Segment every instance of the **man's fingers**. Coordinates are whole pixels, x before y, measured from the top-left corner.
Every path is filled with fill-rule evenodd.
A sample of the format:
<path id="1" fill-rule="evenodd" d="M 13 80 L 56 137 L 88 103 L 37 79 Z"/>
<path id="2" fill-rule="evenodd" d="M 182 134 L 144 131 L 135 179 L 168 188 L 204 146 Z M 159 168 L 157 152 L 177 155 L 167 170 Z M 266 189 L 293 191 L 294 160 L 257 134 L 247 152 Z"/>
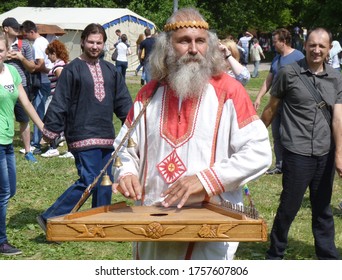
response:
<path id="1" fill-rule="evenodd" d="M 177 188 L 173 186 L 171 190 L 169 190 L 166 192 L 164 192 L 164 194 L 166 197 L 162 203 L 162 204 L 164 207 L 168 207 L 177 201 L 181 198 L 185 199 L 184 198 L 184 194 L 185 192 L 183 188 L 177 187 Z M 187 199 L 186 197 L 185 202 Z M 183 205 L 185 203 L 184 201 Z"/>
<path id="2" fill-rule="evenodd" d="M 118 191 L 124 195 L 125 197 L 134 199 L 135 200 L 140 200 L 142 196 L 142 189 L 139 182 L 138 177 L 129 175 L 124 177 L 120 179 L 119 183 L 113 184 L 112 187 L 114 193 L 118 193 L 116 192 Z"/>
<path id="3" fill-rule="evenodd" d="M 121 189 L 121 192 L 124 196 L 129 197 L 130 195 L 129 186 L 127 186 L 127 185 L 124 178 L 119 181 L 119 185 Z"/>
<path id="4" fill-rule="evenodd" d="M 132 183 L 135 194 L 137 200 L 140 200 L 142 197 L 142 189 L 140 185 L 140 183 L 137 177 L 135 175 L 132 179 Z"/>

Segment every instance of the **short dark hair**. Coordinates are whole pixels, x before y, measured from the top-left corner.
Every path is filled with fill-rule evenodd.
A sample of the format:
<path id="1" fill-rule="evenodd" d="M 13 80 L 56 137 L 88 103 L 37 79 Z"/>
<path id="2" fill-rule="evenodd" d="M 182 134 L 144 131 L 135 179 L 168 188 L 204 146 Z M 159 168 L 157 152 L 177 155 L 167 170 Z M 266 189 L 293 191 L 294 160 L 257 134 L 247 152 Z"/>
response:
<path id="1" fill-rule="evenodd" d="M 22 30 L 27 33 L 31 31 L 34 31 L 36 34 L 38 31 L 37 27 L 35 23 L 29 20 L 27 20 L 22 23 Z"/>
<path id="2" fill-rule="evenodd" d="M 151 34 L 151 30 L 148 28 L 147 27 L 144 31 L 145 36 L 150 36 Z"/>
<path id="3" fill-rule="evenodd" d="M 288 30 L 284 28 L 282 28 L 275 30 L 272 34 L 272 36 L 278 35 L 278 37 L 279 41 L 284 42 L 286 45 L 291 46 L 292 38 L 291 34 Z"/>
<path id="4" fill-rule="evenodd" d="M 122 34 L 121 37 L 122 42 L 126 42 L 128 39 L 126 34 Z"/>
<path id="5" fill-rule="evenodd" d="M 92 23 L 87 26 L 86 27 L 81 34 L 81 42 L 84 42 L 87 37 L 91 34 L 102 34 L 104 42 L 106 42 L 107 38 L 106 32 L 105 31 L 102 25 L 96 23 Z M 83 49 L 82 45 L 81 43 L 81 48 L 83 52 Z"/>

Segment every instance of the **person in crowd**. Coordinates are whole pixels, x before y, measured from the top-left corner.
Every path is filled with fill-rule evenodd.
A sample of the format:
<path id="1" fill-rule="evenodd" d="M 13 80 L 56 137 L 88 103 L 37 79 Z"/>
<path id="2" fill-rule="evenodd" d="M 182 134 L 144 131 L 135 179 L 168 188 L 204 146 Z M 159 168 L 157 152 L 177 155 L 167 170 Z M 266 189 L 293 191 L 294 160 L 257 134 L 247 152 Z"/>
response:
<path id="1" fill-rule="evenodd" d="M 269 91 L 275 79 L 280 68 L 283 66 L 299 60 L 304 57 L 303 53 L 291 47 L 291 34 L 288 30 L 284 28 L 276 29 L 272 34 L 272 42 L 277 54 L 272 61 L 271 64 L 270 70 L 260 89 L 254 102 L 254 106 L 257 111 L 260 106 L 261 102 L 261 98 Z M 280 140 L 281 107 L 281 105 L 275 117 L 272 122 L 272 133 L 274 146 L 275 162 L 275 166 L 267 171 L 266 174 L 271 175 L 282 174 L 282 159 L 283 147 Z"/>
<path id="2" fill-rule="evenodd" d="M 332 47 L 329 52 L 328 61 L 329 65 L 330 65 L 336 70 L 341 73 L 340 58 L 339 58 L 342 54 L 342 48 L 340 44 L 337 40 L 334 40 L 332 43 Z"/>
<path id="3" fill-rule="evenodd" d="M 148 83 L 151 79 L 150 69 L 149 62 L 149 56 L 153 49 L 153 48 L 155 41 L 156 36 L 152 36 L 151 31 L 148 27 L 144 30 L 145 38 L 141 43 L 139 49 L 138 55 L 139 59 L 142 63 L 143 60 L 144 74 L 144 81 L 142 81 L 142 86 L 144 82 Z"/>
<path id="4" fill-rule="evenodd" d="M 141 35 L 140 33 L 136 42 L 136 54 L 138 57 L 141 42 L 145 39 L 144 33 L 143 35 L 141 32 Z M 143 68 L 143 65 L 144 53 L 142 53 L 141 58 L 141 60 L 139 60 L 139 64 L 135 71 L 135 75 L 137 76 L 141 68 Z"/>
<path id="5" fill-rule="evenodd" d="M 297 25 L 294 29 L 294 31 L 292 41 L 292 45 L 294 49 L 298 49 L 297 50 L 302 52 L 303 50 L 303 29 L 298 26 Z"/>
<path id="6" fill-rule="evenodd" d="M 229 39 L 225 39 L 220 42 L 219 47 L 219 48 L 223 54 L 224 59 L 226 63 L 227 69 L 227 74 L 239 81 L 241 84 L 245 86 L 250 79 L 250 74 L 247 68 L 241 64 L 240 65 L 239 59 L 240 61 L 240 53 L 237 47 L 237 45 L 233 40 Z"/>
<path id="7" fill-rule="evenodd" d="M 21 77 L 20 75 L 14 66 L 4 63 L 7 58 L 7 53 L 9 50 L 9 44 L 6 37 L 4 35 L 0 35 L 0 254 L 8 256 L 22 254 L 21 250 L 10 244 L 6 232 L 6 219 L 9 200 L 16 194 L 16 164 L 13 144 L 14 130 L 14 108 L 18 98 L 25 111 L 41 131 L 44 125 L 30 102 L 21 82 Z"/>
<path id="8" fill-rule="evenodd" d="M 46 48 L 49 43 L 47 39 L 39 34 L 36 24 L 29 20 L 27 20 L 22 23 L 22 28 L 23 36 L 31 42 L 33 50 L 35 63 L 35 72 L 39 76 L 40 82 L 40 87 L 34 92 L 33 105 L 37 112 L 40 118 L 43 119 L 45 114 L 45 110 L 46 102 L 51 92 L 50 87 L 50 82 L 47 73 L 45 73 L 45 69 L 50 67 L 51 62 L 49 61 L 48 57 L 45 52 Z M 35 147 L 32 154 L 42 154 L 41 146 L 42 134 L 40 130 L 34 125 L 33 132 L 33 138 L 31 142 L 31 146 Z"/>
<path id="9" fill-rule="evenodd" d="M 113 46 L 110 47 L 109 50 L 110 51 L 114 50 L 115 54 L 115 60 L 114 57 L 114 53 L 112 56 L 112 60 L 115 61 L 116 61 L 117 58 L 116 45 L 122 41 L 121 38 L 121 36 L 122 34 L 120 29 L 116 29 L 115 31 L 116 37 L 117 35 L 117 39 L 114 43 Z M 99 59 L 104 58 L 104 51 L 105 53 L 107 46 L 106 48 L 106 44 L 104 48 L 101 55 Z"/>
<path id="10" fill-rule="evenodd" d="M 270 50 L 270 40 L 267 34 L 263 33 L 259 38 L 259 43 L 263 51 L 263 53 L 269 52 Z"/>
<path id="11" fill-rule="evenodd" d="M 242 65 L 247 66 L 248 62 L 249 54 L 249 47 L 251 39 L 254 37 L 253 34 L 247 31 L 246 31 L 242 37 L 238 40 L 238 45 L 244 49 L 244 54 L 241 58 L 241 63 Z"/>
<path id="12" fill-rule="evenodd" d="M 46 111 L 50 103 L 55 92 L 56 85 L 59 77 L 61 74 L 64 67 L 69 61 L 69 54 L 67 49 L 64 43 L 58 40 L 53 40 L 47 47 L 45 51 L 48 57 L 52 64 L 50 69 L 46 68 L 45 72 L 48 72 L 48 76 L 50 83 L 51 94 L 48 98 L 46 104 Z M 40 155 L 45 158 L 55 157 L 60 155 L 58 149 L 56 141 L 52 141 L 49 148 L 45 153 Z M 67 152 L 67 154 L 62 157 L 73 157 L 71 153 Z"/>
<path id="13" fill-rule="evenodd" d="M 266 126 L 270 125 L 277 112 L 278 107 L 282 104 L 281 139 L 284 147 L 283 160 L 283 178 L 282 183 L 283 187 L 280 197 L 280 203 L 273 224 L 270 236 L 270 246 L 266 254 L 266 259 L 283 259 L 288 241 L 288 234 L 290 227 L 298 212 L 302 203 L 305 192 L 309 188 L 310 193 L 309 197 L 312 211 L 312 221 L 311 225 L 314 238 L 315 251 L 318 259 L 339 259 L 339 254 L 335 244 L 335 234 L 333 214 L 330 206 L 335 172 L 342 178 L 342 81 L 341 74 L 336 71 L 325 62 L 332 44 L 332 36 L 330 32 L 323 28 L 318 27 L 308 32 L 305 48 L 306 57 L 297 62 L 287 65 L 280 69 L 276 79 L 272 86 L 270 99 L 262 114 L 262 119 Z M 323 101 L 318 104 L 315 95 L 319 93 Z"/>
<path id="14" fill-rule="evenodd" d="M 29 97 L 29 92 L 27 84 L 28 80 L 29 73 L 32 73 L 35 69 L 35 65 L 31 46 L 27 40 L 23 40 L 18 37 L 20 30 L 20 25 L 15 18 L 9 17 L 4 20 L 2 24 L 4 34 L 8 41 L 10 45 L 10 49 L 7 53 L 7 59 L 5 63 L 12 65 L 17 69 L 21 77 L 23 88 Z M 31 138 L 30 129 L 29 118 L 26 113 L 19 101 L 17 102 L 14 109 L 16 121 L 18 121 L 20 126 L 20 134 L 23 142 L 24 148 L 19 151 L 25 155 L 25 159 L 33 163 L 37 162 L 36 158 L 32 154 L 30 143 L 30 136 Z"/>
<path id="15" fill-rule="evenodd" d="M 134 200 L 137 205 L 156 205 L 181 208 L 186 205 L 207 201 L 217 204 L 228 201 L 242 205 L 243 200 L 241 186 L 263 174 L 271 164 L 272 153 L 267 130 L 259 118 L 247 93 L 242 84 L 225 73 L 227 66 L 218 47 L 219 43 L 217 36 L 209 30 L 209 25 L 195 8 L 184 8 L 178 10 L 168 19 L 163 32 L 158 35 L 154 48 L 149 58 L 152 80 L 139 91 L 125 123 L 115 141 L 115 149 L 128 133 L 137 145 L 133 148 L 122 146 L 117 153 L 124 165 L 112 169 L 114 173 L 113 193 L 120 192 L 126 197 Z M 139 259 L 232 259 L 238 246 L 236 242 L 139 242 L 133 244 L 133 257 Z M 141 111 L 143 106 L 147 106 L 143 117 L 134 128 L 131 124 Z"/>
<path id="16" fill-rule="evenodd" d="M 116 29 L 115 31 L 116 37 L 117 35 L 117 40 L 114 45 L 120 42 L 121 42 L 121 37 L 122 33 L 120 29 Z"/>
<path id="17" fill-rule="evenodd" d="M 51 217 L 69 213 L 77 204 L 86 189 L 100 173 L 110 158 L 113 151 L 113 145 L 115 134 L 113 123 L 113 112 L 123 123 L 132 105 L 132 99 L 123 78 L 112 63 L 99 59 L 107 38 L 104 28 L 99 24 L 91 23 L 81 33 L 81 44 L 82 54 L 67 64 L 59 77 L 53 98 L 49 106 L 44 119 L 44 129 L 43 134 L 46 141 L 50 142 L 57 138 L 63 131 L 70 151 L 74 156 L 79 179 L 75 182 L 45 211 L 36 218 L 42 229 L 46 232 L 46 220 Z M 92 190 L 92 207 L 106 205 L 111 203 L 111 187 L 101 186 L 99 182 Z M 107 171 L 109 175 L 111 168 L 110 164 Z"/>
<path id="18" fill-rule="evenodd" d="M 240 52 L 238 48 L 238 45 L 231 39 L 226 39 L 222 40 L 219 45 L 219 49 L 220 49 L 226 62 L 227 68 L 227 69 L 226 73 L 237 80 L 238 81 L 244 86 L 247 84 L 250 79 L 250 73 L 247 68 L 247 67 L 240 64 Z M 248 184 L 244 184 L 244 191 L 245 193 L 249 192 Z"/>
<path id="19" fill-rule="evenodd" d="M 261 59 L 261 58 L 265 59 L 265 56 L 257 38 L 253 38 L 253 42 L 251 47 L 250 50 L 250 58 L 254 65 L 254 69 L 253 71 L 252 78 L 255 78 L 259 76 L 259 67 Z"/>
<path id="20" fill-rule="evenodd" d="M 122 34 L 121 37 L 121 42 L 117 43 L 115 46 L 118 52 L 118 54 L 116 62 L 116 67 L 119 73 L 121 73 L 125 81 L 126 74 L 126 71 L 128 67 L 128 58 L 127 56 L 132 54 L 130 46 L 128 42 L 128 39 L 126 34 Z"/>

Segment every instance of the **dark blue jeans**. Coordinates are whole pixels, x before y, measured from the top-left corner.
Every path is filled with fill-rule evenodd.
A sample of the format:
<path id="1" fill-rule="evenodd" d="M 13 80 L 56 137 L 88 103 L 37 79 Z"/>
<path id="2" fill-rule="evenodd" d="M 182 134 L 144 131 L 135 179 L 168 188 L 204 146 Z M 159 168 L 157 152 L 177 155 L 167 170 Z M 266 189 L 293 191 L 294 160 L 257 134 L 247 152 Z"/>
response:
<path id="1" fill-rule="evenodd" d="M 116 67 L 118 72 L 122 74 L 122 75 L 125 80 L 126 72 L 126 71 L 128 67 L 128 62 L 126 61 L 127 62 L 123 61 L 116 61 Z"/>
<path id="2" fill-rule="evenodd" d="M 12 144 L 7 145 L 0 145 L 0 244 L 4 243 L 7 239 L 6 232 L 6 218 L 7 210 L 9 199 L 15 195 L 16 191 L 16 166 L 14 150 Z"/>
<path id="3" fill-rule="evenodd" d="M 143 71 L 145 75 L 144 74 L 144 79 L 146 83 L 150 82 L 151 80 L 151 74 L 150 70 L 151 72 L 150 64 L 147 62 L 145 62 L 144 65 L 144 69 Z"/>
<path id="4" fill-rule="evenodd" d="M 315 242 L 315 250 L 318 259 L 338 259 L 339 255 L 334 242 L 335 234 L 333 215 L 330 206 L 335 171 L 334 154 L 332 150 L 329 154 L 322 156 L 304 156 L 293 153 L 284 149 L 283 158 L 283 179 L 282 177 L 283 189 L 280 198 L 280 203 L 274 221 L 270 237 L 271 244 L 266 256 L 267 259 L 283 259 L 288 240 L 288 233 L 291 225 L 301 206 L 302 201 L 307 188 L 309 186 L 312 217 L 312 230 Z"/>
<path id="5" fill-rule="evenodd" d="M 35 94 L 35 96 L 32 102 L 33 106 L 42 121 L 45 115 L 45 104 L 50 94 L 51 94 L 50 83 L 42 83 L 40 88 Z M 42 133 L 35 124 L 33 130 L 33 138 L 31 142 L 31 145 L 35 147 L 40 148 L 40 142 L 42 137 Z"/>
<path id="6" fill-rule="evenodd" d="M 71 211 L 80 199 L 85 190 L 94 180 L 100 173 L 105 164 L 107 163 L 111 156 L 113 149 L 91 149 L 91 150 L 72 152 L 75 158 L 75 164 L 78 171 L 79 179 L 72 185 L 57 199 L 58 200 L 41 215 L 46 220 L 51 217 L 67 214 L 71 212 Z M 112 191 L 111 186 L 100 186 L 101 178 L 91 192 L 92 196 L 92 207 L 96 207 L 111 204 Z M 113 180 L 111 173 L 111 163 L 107 169 L 107 174 L 110 175 L 111 180 Z"/>

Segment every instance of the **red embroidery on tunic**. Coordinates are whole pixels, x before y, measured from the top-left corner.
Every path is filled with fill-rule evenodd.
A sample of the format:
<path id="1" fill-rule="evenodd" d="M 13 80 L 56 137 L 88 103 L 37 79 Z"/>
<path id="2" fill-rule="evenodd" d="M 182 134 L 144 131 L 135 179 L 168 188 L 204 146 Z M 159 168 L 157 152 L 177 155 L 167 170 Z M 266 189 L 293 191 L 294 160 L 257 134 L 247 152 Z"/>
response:
<path id="1" fill-rule="evenodd" d="M 99 62 L 98 61 L 95 65 L 87 64 L 93 79 L 94 83 L 94 93 L 96 98 L 101 102 L 104 98 L 105 96 L 104 81 L 101 69 Z"/>
<path id="2" fill-rule="evenodd" d="M 187 170 L 184 164 L 177 154 L 175 150 L 169 154 L 164 160 L 157 165 L 158 170 L 162 176 L 164 178 L 165 182 L 169 184 L 174 182 Z"/>
<path id="3" fill-rule="evenodd" d="M 71 149 L 76 149 L 88 147 L 97 146 L 112 146 L 114 142 L 114 139 L 105 139 L 93 138 L 91 139 L 86 139 L 74 142 L 68 144 L 68 147 Z"/>
<path id="4" fill-rule="evenodd" d="M 60 134 L 56 133 L 53 132 L 48 130 L 44 127 L 43 130 L 43 135 L 49 139 L 53 140 L 53 139 L 57 138 Z"/>
<path id="5" fill-rule="evenodd" d="M 198 111 L 200 106 L 201 98 L 192 98 L 183 100 L 180 110 L 178 110 L 178 106 L 179 100 L 171 90 L 167 88 L 167 91 L 164 95 L 163 102 L 161 124 L 161 135 L 171 146 L 175 147 L 179 147 L 186 143 L 193 135 L 196 125 Z"/>
<path id="6" fill-rule="evenodd" d="M 205 170 L 200 172 L 201 175 L 203 179 L 207 182 L 208 186 L 213 194 L 216 195 L 221 193 L 225 191 L 224 187 L 222 183 L 212 168 Z"/>

